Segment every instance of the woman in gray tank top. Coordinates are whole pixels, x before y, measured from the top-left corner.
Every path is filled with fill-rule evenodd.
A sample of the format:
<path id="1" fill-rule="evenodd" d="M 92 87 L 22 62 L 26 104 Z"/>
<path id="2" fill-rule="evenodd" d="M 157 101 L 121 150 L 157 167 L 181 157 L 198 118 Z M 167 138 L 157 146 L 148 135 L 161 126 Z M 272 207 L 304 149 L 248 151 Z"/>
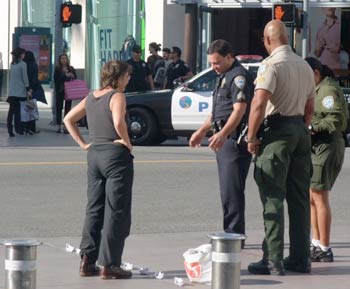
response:
<path id="1" fill-rule="evenodd" d="M 117 61 L 110 61 L 105 64 L 101 73 L 101 89 L 93 91 L 67 114 L 64 120 L 67 129 L 73 138 L 81 148 L 88 151 L 88 187 L 87 194 L 88 200 L 80 247 L 81 251 L 80 276 L 88 276 L 101 275 L 101 279 L 127 279 L 132 277 L 131 273 L 120 268 L 123 249 L 125 240 L 130 233 L 131 219 L 131 201 L 133 178 L 133 158 L 131 154 L 132 148 L 128 134 L 125 118 L 126 112 L 126 100 L 123 92 L 129 80 L 128 63 Z M 88 143 L 83 139 L 75 123 L 86 114 L 89 127 L 90 142 Z M 101 270 L 96 265 L 96 261 L 102 266 Z"/>

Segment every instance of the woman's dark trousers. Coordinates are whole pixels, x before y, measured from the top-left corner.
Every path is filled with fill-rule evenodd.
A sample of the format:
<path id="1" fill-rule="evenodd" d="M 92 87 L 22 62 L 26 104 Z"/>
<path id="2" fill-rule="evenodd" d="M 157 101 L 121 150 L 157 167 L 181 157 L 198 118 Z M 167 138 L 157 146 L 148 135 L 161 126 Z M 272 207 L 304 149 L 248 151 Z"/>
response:
<path id="1" fill-rule="evenodd" d="M 15 132 L 21 134 L 23 134 L 23 124 L 21 123 L 20 106 L 20 101 L 24 100 L 27 98 L 13 97 L 9 96 L 8 99 L 9 107 L 7 119 L 7 124 L 8 132 L 9 134 L 13 134 L 13 120 L 14 122 Z"/>
<path id="2" fill-rule="evenodd" d="M 62 123 L 62 117 L 63 103 L 64 105 L 64 116 L 71 110 L 72 102 L 71 100 L 65 100 L 64 98 L 64 94 L 56 94 L 56 123 L 57 125 L 61 125 Z"/>
<path id="3" fill-rule="evenodd" d="M 130 232 L 131 220 L 131 208 L 133 173 L 133 158 L 126 147 L 120 144 L 112 144 L 105 144 L 93 145 L 89 148 L 88 155 L 88 190 L 87 194 L 88 200 L 85 219 L 80 247 L 82 255 L 86 255 L 90 262 L 94 262 L 98 259 L 99 265 L 106 266 L 120 266 L 122 254 L 124 247 L 124 241 Z"/>

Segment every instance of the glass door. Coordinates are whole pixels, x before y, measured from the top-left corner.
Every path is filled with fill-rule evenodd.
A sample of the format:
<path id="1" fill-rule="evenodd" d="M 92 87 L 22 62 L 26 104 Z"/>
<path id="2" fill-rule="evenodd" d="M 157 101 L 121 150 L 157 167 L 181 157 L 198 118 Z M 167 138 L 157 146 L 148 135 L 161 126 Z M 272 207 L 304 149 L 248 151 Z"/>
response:
<path id="1" fill-rule="evenodd" d="M 207 60 L 207 49 L 212 40 L 212 15 L 213 9 L 201 6 L 200 8 L 199 25 L 199 44 L 198 48 L 199 50 L 198 52 L 197 71 L 201 71 L 209 67 L 210 66 Z"/>

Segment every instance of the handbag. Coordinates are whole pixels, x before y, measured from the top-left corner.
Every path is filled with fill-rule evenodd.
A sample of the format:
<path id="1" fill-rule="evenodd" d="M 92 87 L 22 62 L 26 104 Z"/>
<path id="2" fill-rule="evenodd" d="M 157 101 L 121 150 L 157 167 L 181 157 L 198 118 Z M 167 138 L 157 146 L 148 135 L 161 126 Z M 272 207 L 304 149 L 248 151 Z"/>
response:
<path id="1" fill-rule="evenodd" d="M 28 99 L 24 101 L 20 101 L 20 112 L 21 122 L 26 122 L 39 119 L 39 114 L 36 101 L 35 99 Z"/>
<path id="2" fill-rule="evenodd" d="M 65 100 L 79 100 L 84 98 L 88 95 L 89 91 L 88 86 L 86 81 L 82 80 L 75 79 L 73 80 L 64 82 L 64 92 Z"/>

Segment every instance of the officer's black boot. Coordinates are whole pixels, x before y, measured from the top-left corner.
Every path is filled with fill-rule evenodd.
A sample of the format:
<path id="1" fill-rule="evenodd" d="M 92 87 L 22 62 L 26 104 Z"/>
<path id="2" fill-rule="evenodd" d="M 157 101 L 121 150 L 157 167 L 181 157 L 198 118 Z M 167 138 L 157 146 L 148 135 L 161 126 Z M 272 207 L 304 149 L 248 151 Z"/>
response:
<path id="1" fill-rule="evenodd" d="M 267 259 L 263 259 L 258 262 L 254 263 L 250 263 L 248 267 L 248 271 L 252 274 L 265 275 L 269 275 L 280 276 L 284 275 L 284 270 L 283 263 L 284 262 L 280 261 L 275 262 L 266 260 Z"/>

